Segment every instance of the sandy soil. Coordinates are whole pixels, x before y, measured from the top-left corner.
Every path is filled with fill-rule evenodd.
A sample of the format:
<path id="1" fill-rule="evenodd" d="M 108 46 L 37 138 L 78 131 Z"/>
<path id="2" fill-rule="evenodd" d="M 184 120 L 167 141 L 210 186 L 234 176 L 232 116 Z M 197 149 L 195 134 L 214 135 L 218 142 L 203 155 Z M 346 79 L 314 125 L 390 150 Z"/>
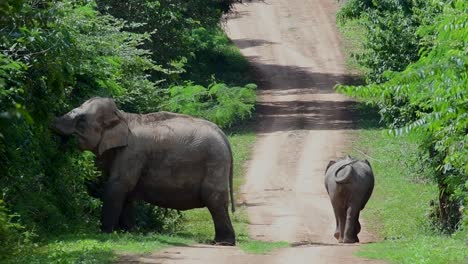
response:
<path id="1" fill-rule="evenodd" d="M 335 24 L 335 13 L 338 7 L 335 0 L 267 0 L 247 2 L 236 6 L 236 11 L 227 19 L 226 32 L 252 64 L 256 72 L 260 86 L 258 104 L 257 128 L 259 135 L 248 169 L 240 200 L 247 208 L 251 224 L 249 228 L 251 236 L 258 240 L 291 242 L 292 247 L 279 250 L 268 255 L 249 255 L 234 247 L 220 247 L 204 245 L 171 248 L 161 253 L 143 257 L 130 256 L 123 258 L 121 262 L 166 263 L 324 263 L 378 263 L 353 256 L 359 245 L 340 245 L 333 237 L 335 220 L 323 181 L 325 168 L 329 160 L 343 155 L 347 145 L 352 139 L 350 131 L 354 128 L 352 106 L 354 102 L 348 98 L 333 92 L 333 86 L 347 78 L 343 55 L 340 50 L 340 41 Z M 362 243 L 372 242 L 373 238 L 367 231 L 363 222 L 363 230 L 359 236 Z"/>

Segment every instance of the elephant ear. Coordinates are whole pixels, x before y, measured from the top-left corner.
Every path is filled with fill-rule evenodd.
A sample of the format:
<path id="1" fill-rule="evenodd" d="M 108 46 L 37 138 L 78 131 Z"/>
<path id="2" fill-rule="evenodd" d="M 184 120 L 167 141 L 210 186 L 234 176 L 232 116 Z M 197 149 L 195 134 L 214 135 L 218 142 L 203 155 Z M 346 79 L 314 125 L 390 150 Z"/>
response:
<path id="1" fill-rule="evenodd" d="M 128 140 L 129 128 L 127 124 L 123 119 L 118 112 L 114 112 L 114 114 L 111 118 L 104 121 L 104 131 L 102 134 L 101 141 L 98 148 L 99 154 L 100 155 L 109 149 L 126 146 L 128 145 Z"/>

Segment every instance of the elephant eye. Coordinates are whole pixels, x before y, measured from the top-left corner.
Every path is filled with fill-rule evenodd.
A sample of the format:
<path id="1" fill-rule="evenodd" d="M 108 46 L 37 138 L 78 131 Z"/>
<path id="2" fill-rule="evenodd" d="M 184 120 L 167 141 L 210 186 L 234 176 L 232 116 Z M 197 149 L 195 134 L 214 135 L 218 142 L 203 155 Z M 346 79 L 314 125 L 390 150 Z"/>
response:
<path id="1" fill-rule="evenodd" d="M 85 129 L 86 123 L 86 117 L 83 115 L 82 115 L 78 117 L 77 120 L 76 126 L 77 130 L 82 131 L 86 130 Z"/>

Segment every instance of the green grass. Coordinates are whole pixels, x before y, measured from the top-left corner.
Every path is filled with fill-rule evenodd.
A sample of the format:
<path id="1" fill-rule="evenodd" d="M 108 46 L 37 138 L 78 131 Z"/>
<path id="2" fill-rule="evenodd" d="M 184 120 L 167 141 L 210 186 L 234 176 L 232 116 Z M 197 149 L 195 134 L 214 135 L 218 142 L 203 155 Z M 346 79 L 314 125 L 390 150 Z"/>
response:
<path id="1" fill-rule="evenodd" d="M 353 54 L 362 54 L 366 52 L 363 44 L 366 40 L 366 29 L 361 25 L 359 19 L 347 21 L 345 24 L 338 24 L 338 28 L 340 32 L 343 37 L 343 49 L 345 53 L 346 57 L 346 61 L 348 70 L 352 73 L 364 75 L 370 70 L 359 64 L 356 58 Z"/>
<path id="2" fill-rule="evenodd" d="M 241 241 L 240 246 L 240 248 L 246 252 L 253 254 L 266 254 L 275 250 L 282 248 L 288 247 L 291 245 L 288 243 L 283 241 L 271 242 L 265 242 L 263 241 L 251 240 L 250 239 L 246 241 Z"/>
<path id="3" fill-rule="evenodd" d="M 413 134 L 396 137 L 388 136 L 383 129 L 367 129 L 358 131 L 358 137 L 353 147 L 352 154 L 357 157 L 366 158 L 365 153 L 373 159 L 368 158 L 372 164 L 376 180 L 374 192 L 362 215 L 367 226 L 382 238 L 381 242 L 364 245 L 358 253 L 359 256 L 376 259 L 383 259 L 393 263 L 467 263 L 468 257 L 468 233 L 461 231 L 451 236 L 438 234 L 430 227 L 428 215 L 430 201 L 437 198 L 438 191 L 436 185 L 424 175 L 424 168 L 421 168 L 417 161 L 417 150 L 418 134 Z"/>
<path id="4" fill-rule="evenodd" d="M 155 234 L 149 234 L 145 235 L 133 234 L 121 234 L 117 233 L 109 234 L 84 233 L 82 234 L 76 234 L 61 236 L 52 239 L 43 245 L 23 249 L 20 255 L 13 259 L 9 259 L 6 263 L 108 263 L 116 260 L 119 254 L 130 252 L 131 253 L 147 253 L 173 246 L 183 246 L 194 242 L 188 239 L 174 236 Z"/>
<path id="5" fill-rule="evenodd" d="M 214 228 L 210 214 L 206 208 L 184 211 L 184 220 L 179 229 L 171 234 L 127 234 L 118 233 L 108 234 L 102 234 L 90 231 L 75 234 L 71 234 L 50 238 L 46 241 L 23 249 L 18 255 L 6 261 L 8 263 L 109 263 L 117 259 L 119 255 L 127 253 L 132 254 L 143 254 L 153 252 L 173 246 L 183 246 L 195 243 L 210 243 L 214 236 Z M 249 253 L 264 254 L 276 249 L 288 246 L 286 242 L 264 242 L 252 240 L 248 234 L 248 220 L 245 208 L 238 207 L 232 218 L 237 237 L 238 246 Z M 249 159 L 253 144 L 255 140 L 255 134 L 251 132 L 239 131 L 229 137 L 234 155 L 234 177 L 235 195 L 239 193 L 239 189 L 243 182 L 244 163 Z"/>

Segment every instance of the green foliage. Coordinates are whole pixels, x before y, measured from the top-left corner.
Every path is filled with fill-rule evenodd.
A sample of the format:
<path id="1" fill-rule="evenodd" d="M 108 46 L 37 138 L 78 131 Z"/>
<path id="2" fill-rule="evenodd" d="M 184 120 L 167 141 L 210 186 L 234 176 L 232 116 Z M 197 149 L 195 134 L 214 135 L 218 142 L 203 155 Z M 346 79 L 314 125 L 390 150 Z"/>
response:
<path id="1" fill-rule="evenodd" d="M 431 5 L 430 1 L 422 0 L 350 0 L 342 7 L 337 15 L 337 22 L 342 25 L 355 20 L 363 31 L 365 36 L 362 50 L 356 50 L 352 55 L 366 70 L 366 77 L 369 82 L 375 82 L 380 83 L 387 80 L 386 76 L 382 74 L 387 70 L 394 71 L 401 71 L 409 64 L 416 61 L 419 57 L 419 49 L 428 43 L 421 42 L 421 38 L 416 33 L 417 28 L 421 25 L 432 23 L 432 19 L 440 10 L 439 5 Z"/>
<path id="2" fill-rule="evenodd" d="M 13 70 L 10 66 L 10 71 L 16 70 L 15 74 L 7 73 L 8 78 L 6 82 L 9 98 L 3 97 L 1 102 L 8 101 L 25 105 L 27 109 L 37 121 L 41 122 L 49 118 L 50 113 L 60 112 L 71 103 L 75 105 L 93 94 L 112 95 L 119 95 L 130 89 L 132 80 L 141 80 L 143 71 L 153 67 L 150 61 L 146 57 L 148 52 L 136 48 L 143 40 L 145 36 L 131 33 L 121 32 L 125 22 L 116 20 L 112 17 L 99 15 L 91 3 L 81 6 L 73 1 L 56 2 L 53 7 L 46 4 L 42 5 L 24 4 L 20 12 L 10 14 L 9 19 L 3 22 L 1 34 L 2 46 L 5 51 L 3 56 L 17 62 L 18 66 Z M 17 77 L 20 66 L 24 70 L 24 78 Z M 149 81 L 143 85 L 152 85 Z"/>
<path id="3" fill-rule="evenodd" d="M 201 79 L 208 79 L 213 72 L 209 72 L 212 63 L 209 59 L 217 56 L 215 48 L 226 45 L 227 39 L 224 34 L 219 34 L 219 23 L 222 13 L 228 11 L 234 1 L 228 0 L 134 0 L 129 1 L 111 0 L 96 0 L 101 11 L 123 19 L 139 27 L 130 27 L 126 30 L 139 33 L 147 32 L 150 37 L 144 44 L 144 48 L 152 51 L 152 57 L 154 61 L 171 70 L 164 73 L 154 74 L 157 78 L 163 78 L 169 81 L 180 81 L 181 78 L 195 81 L 199 83 Z M 193 70 L 204 73 L 204 76 L 197 76 Z M 189 76 L 180 76 L 184 73 Z"/>
<path id="4" fill-rule="evenodd" d="M 20 248 L 21 245 L 29 239 L 28 233 L 24 232 L 24 227 L 15 221 L 15 215 L 11 215 L 5 207 L 3 200 L 0 199 L 0 258 L 4 258 L 9 255 L 17 253 L 16 251 Z"/>
<path id="5" fill-rule="evenodd" d="M 183 224 L 184 218 L 182 212 L 175 210 L 163 208 L 156 207 L 151 205 L 144 202 L 138 202 L 136 208 L 136 226 L 137 232 L 146 232 L 169 233 L 174 233 Z"/>
<path id="6" fill-rule="evenodd" d="M 256 85 L 250 84 L 243 87 L 229 87 L 221 83 L 213 83 L 207 88 L 203 86 L 188 83 L 184 86 L 174 86 L 169 89 L 170 95 L 167 104 L 167 109 L 170 111 L 203 117 L 217 124 L 222 127 L 226 127 L 232 124 L 233 120 L 240 120 L 244 119 L 250 115 L 255 103 L 255 93 Z"/>
<path id="7" fill-rule="evenodd" d="M 382 84 L 372 84 L 367 86 L 353 87 L 341 87 L 341 90 L 351 95 L 366 99 L 371 104 L 378 105 L 383 119 L 394 128 L 391 132 L 398 135 L 413 130 L 421 131 L 425 139 L 421 144 L 422 156 L 425 160 L 426 164 L 433 168 L 433 178 L 438 184 L 440 191 L 439 199 L 436 203 L 436 215 L 441 229 L 452 232 L 458 227 L 468 204 L 468 97 L 468 49 L 468 4 L 464 1 L 453 1 L 442 6 L 442 13 L 435 17 L 430 25 L 421 25 L 417 31 L 422 43 L 431 43 L 420 51 L 421 56 L 419 60 L 411 64 L 402 72 L 388 72 L 384 75 L 389 81 Z"/>

